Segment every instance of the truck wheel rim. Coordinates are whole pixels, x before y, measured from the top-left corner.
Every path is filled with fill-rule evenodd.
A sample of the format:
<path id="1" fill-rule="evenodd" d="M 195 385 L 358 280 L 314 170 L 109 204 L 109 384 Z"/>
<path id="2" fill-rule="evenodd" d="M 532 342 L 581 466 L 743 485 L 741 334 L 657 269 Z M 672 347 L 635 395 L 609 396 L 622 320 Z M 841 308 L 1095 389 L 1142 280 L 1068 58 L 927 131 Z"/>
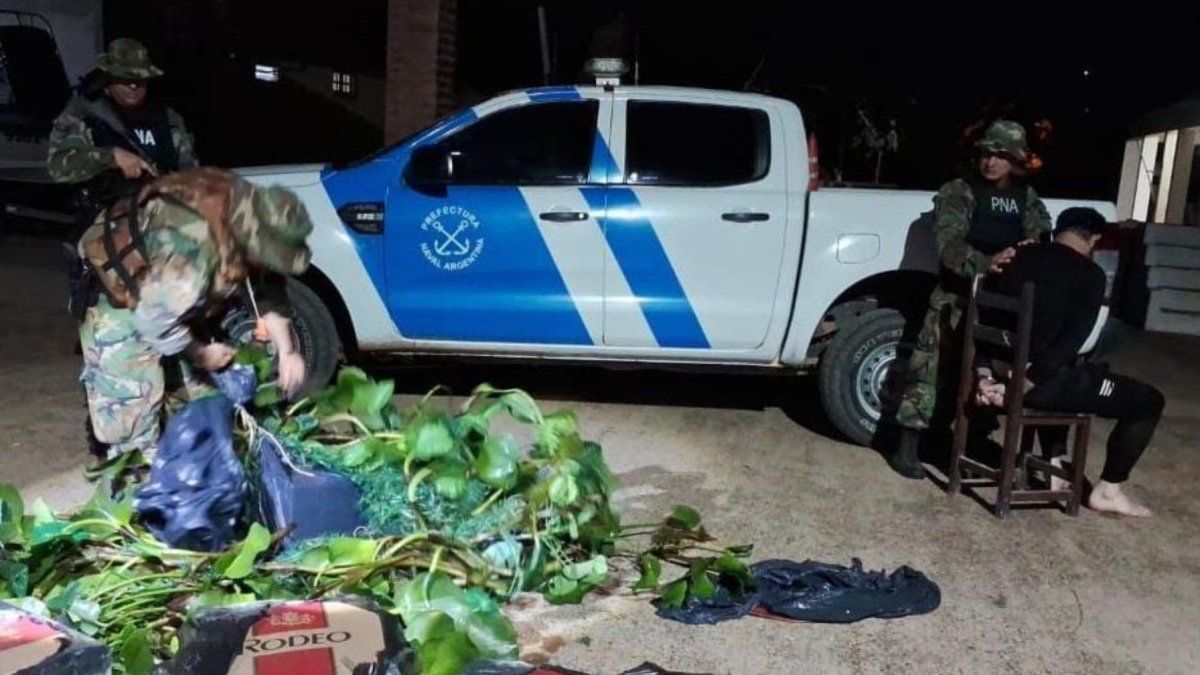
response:
<path id="1" fill-rule="evenodd" d="M 861 361 L 855 373 L 855 394 L 860 409 L 876 422 L 881 418 L 882 402 L 881 394 L 885 385 L 889 371 L 896 358 L 896 343 L 887 343 L 874 348 Z"/>

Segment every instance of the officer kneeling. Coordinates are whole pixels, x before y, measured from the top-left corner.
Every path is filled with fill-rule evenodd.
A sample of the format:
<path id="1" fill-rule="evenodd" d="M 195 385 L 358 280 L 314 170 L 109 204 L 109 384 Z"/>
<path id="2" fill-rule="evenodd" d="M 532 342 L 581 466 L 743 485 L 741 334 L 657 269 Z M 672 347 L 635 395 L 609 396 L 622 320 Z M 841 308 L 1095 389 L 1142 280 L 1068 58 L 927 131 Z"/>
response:
<path id="1" fill-rule="evenodd" d="M 228 366 L 235 352 L 230 345 L 203 339 L 203 322 L 219 315 L 229 298 L 245 289 L 250 278 L 274 277 L 282 287 L 283 275 L 300 275 L 308 266 L 311 253 L 305 241 L 312 228 L 308 214 L 294 193 L 280 186 L 258 187 L 227 171 L 202 167 L 162 177 L 103 211 L 83 234 L 77 248 L 97 279 L 101 292 L 85 313 L 80 331 L 84 362 L 82 378 L 87 394 L 89 411 L 97 438 L 109 446 L 109 458 L 138 450 L 149 460 L 158 442 L 164 390 L 163 357 L 184 353 L 183 374 L 189 393 L 203 387 L 194 370 L 216 371 Z M 304 381 L 304 362 L 294 347 L 286 308 L 276 305 L 264 314 L 263 322 L 279 357 L 279 381 L 286 394 L 293 395 Z"/>

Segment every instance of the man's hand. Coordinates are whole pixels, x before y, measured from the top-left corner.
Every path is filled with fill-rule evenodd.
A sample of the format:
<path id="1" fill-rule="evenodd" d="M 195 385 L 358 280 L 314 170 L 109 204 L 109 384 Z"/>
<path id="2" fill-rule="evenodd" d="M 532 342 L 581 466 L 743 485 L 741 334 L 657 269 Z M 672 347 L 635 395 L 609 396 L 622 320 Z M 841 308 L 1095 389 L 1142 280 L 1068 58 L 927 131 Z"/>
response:
<path id="1" fill-rule="evenodd" d="M 990 373 L 981 374 L 977 378 L 976 384 L 975 403 L 980 406 L 995 406 L 999 407 L 1004 405 L 1005 399 L 1006 388 L 1004 384 L 994 379 Z"/>
<path id="2" fill-rule="evenodd" d="M 278 384 L 289 399 L 297 393 L 305 380 L 306 366 L 302 356 L 295 350 L 290 321 L 285 317 L 275 312 L 267 312 L 260 319 L 266 333 L 276 349 L 278 364 Z"/>
<path id="3" fill-rule="evenodd" d="M 293 398 L 303 384 L 306 376 L 306 365 L 302 357 L 298 352 L 293 351 L 285 354 L 281 353 L 278 357 L 278 384 L 288 399 Z"/>
<path id="4" fill-rule="evenodd" d="M 992 256 L 988 269 L 989 273 L 996 273 L 1001 272 L 1003 268 L 1012 260 L 1016 253 L 1016 247 L 1009 247 Z"/>
<path id="5" fill-rule="evenodd" d="M 121 148 L 113 148 L 115 163 L 127 179 L 134 179 L 140 177 L 143 173 L 153 176 L 157 175 L 154 169 L 143 159 L 134 153 L 128 151 Z"/>
<path id="6" fill-rule="evenodd" d="M 222 343 L 213 343 L 209 344 L 193 344 L 188 350 L 188 357 L 195 364 L 204 370 L 211 372 L 219 371 L 229 365 L 235 354 L 233 347 Z"/>

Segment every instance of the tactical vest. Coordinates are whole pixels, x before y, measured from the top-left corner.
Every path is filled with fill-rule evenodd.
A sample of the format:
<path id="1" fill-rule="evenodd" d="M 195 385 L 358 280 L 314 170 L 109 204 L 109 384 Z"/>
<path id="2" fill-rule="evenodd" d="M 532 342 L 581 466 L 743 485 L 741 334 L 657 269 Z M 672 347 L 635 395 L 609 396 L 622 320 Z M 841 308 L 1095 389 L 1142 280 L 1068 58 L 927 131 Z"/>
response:
<path id="1" fill-rule="evenodd" d="M 1002 190 L 982 181 L 972 181 L 971 188 L 975 203 L 970 226 L 966 239 L 967 243 L 984 254 L 990 256 L 1017 244 L 1025 237 L 1024 226 L 1028 188 L 1024 185 L 1013 185 Z"/>
<path id="2" fill-rule="evenodd" d="M 119 147 L 144 157 L 152 164 L 160 175 L 176 171 L 179 167 L 179 154 L 174 142 L 169 116 L 164 108 L 156 107 L 141 111 L 122 111 L 110 103 L 109 107 L 113 109 L 124 123 L 125 130 L 113 129 L 108 122 L 92 115 L 87 115 L 82 119 L 91 132 L 94 144 L 98 147 Z"/>
<path id="3" fill-rule="evenodd" d="M 103 217 L 85 232 L 79 243 L 80 254 L 93 269 L 111 304 L 119 308 L 134 308 L 139 300 L 139 286 L 150 266 L 145 244 L 146 231 L 155 226 L 145 222 L 144 208 L 151 200 L 162 199 L 191 210 L 204 218 L 219 258 L 219 263 L 215 287 L 231 289 L 246 278 L 247 268 L 227 219 L 230 193 L 236 177 L 229 172 L 210 168 L 198 168 L 173 174 L 153 181 L 136 195 L 119 200 L 104 211 Z"/>
<path id="4" fill-rule="evenodd" d="M 157 107 L 136 114 L 119 112 L 116 107 L 105 100 L 97 103 L 107 106 L 124 124 L 125 129 L 115 129 L 109 121 L 95 114 L 83 114 L 81 118 L 91 133 L 94 145 L 100 148 L 109 147 L 120 148 L 146 158 L 160 175 L 178 170 L 179 154 L 174 142 L 169 116 L 165 108 Z M 142 181 L 126 179 L 118 169 L 105 171 L 80 185 L 76 199 L 84 210 L 94 213 L 104 206 L 137 190 Z"/>

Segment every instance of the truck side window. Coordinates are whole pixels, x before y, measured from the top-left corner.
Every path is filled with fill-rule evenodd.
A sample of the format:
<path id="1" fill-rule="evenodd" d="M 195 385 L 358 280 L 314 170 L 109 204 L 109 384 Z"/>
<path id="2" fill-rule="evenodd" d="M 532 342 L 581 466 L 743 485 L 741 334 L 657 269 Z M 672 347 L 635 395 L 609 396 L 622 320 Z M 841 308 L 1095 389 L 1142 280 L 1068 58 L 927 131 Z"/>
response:
<path id="1" fill-rule="evenodd" d="M 599 102 L 595 100 L 582 100 L 532 104 L 503 110 L 487 116 L 439 144 L 452 154 L 454 184 L 479 185 L 495 184 L 516 185 L 573 185 L 586 183 L 589 173 Z"/>
<path id="2" fill-rule="evenodd" d="M 718 105 L 632 100 L 627 105 L 626 183 L 633 184 L 680 186 L 710 186 L 742 184 L 756 181 L 766 176 L 770 165 L 770 132 L 768 115 L 760 109 Z"/>

